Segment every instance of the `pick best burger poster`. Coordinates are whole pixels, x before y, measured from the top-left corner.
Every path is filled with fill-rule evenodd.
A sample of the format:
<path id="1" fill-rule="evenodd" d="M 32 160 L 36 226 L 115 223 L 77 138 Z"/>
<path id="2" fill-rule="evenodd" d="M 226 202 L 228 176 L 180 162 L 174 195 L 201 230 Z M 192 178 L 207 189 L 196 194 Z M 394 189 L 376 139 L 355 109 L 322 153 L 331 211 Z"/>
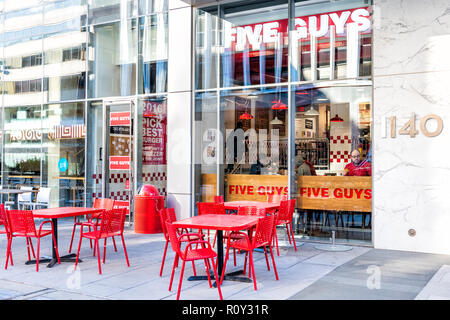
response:
<path id="1" fill-rule="evenodd" d="M 166 145 L 167 137 L 166 133 L 167 123 L 167 119 L 166 104 L 164 100 L 156 100 L 151 101 L 145 101 L 143 108 L 143 144 L 142 157 L 143 155 L 142 164 L 145 165 L 166 165 Z"/>

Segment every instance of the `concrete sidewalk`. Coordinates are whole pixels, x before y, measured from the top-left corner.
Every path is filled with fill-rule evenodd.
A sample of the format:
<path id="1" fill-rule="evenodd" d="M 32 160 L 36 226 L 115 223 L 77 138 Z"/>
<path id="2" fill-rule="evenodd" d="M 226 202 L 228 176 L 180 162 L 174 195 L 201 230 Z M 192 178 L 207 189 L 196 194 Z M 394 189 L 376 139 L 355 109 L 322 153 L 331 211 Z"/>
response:
<path id="1" fill-rule="evenodd" d="M 267 271 L 264 253 L 260 252 L 255 253 L 255 268 L 258 290 L 254 291 L 252 283 L 224 281 L 222 288 L 223 297 L 227 300 L 352 299 L 450 299 L 450 256 L 370 249 L 365 247 L 357 247 L 345 252 L 329 252 L 316 249 L 314 243 L 299 243 L 298 252 L 289 246 L 282 246 L 276 260 L 279 277 L 277 282 L 272 269 Z M 165 241 L 162 234 L 147 235 L 134 233 L 132 229 L 126 227 L 125 239 L 131 266 L 127 268 L 120 238 L 116 240 L 118 252 L 114 252 L 111 240 L 107 249 L 106 263 L 102 267 L 102 275 L 98 274 L 97 258 L 92 255 L 88 240 L 83 240 L 80 257 L 83 261 L 74 272 L 74 263 L 63 263 L 48 269 L 43 262 L 38 273 L 33 265 L 24 265 L 27 258 L 25 239 L 17 238 L 13 239 L 13 253 L 14 265 L 4 270 L 6 247 L 6 236 L 0 238 L 0 299 L 27 300 L 175 300 L 181 267 L 176 270 L 172 292 L 168 290 L 174 254 L 169 246 L 162 278 L 159 273 Z M 186 264 L 181 296 L 181 300 L 214 300 L 219 298 L 216 288 L 209 288 L 207 281 L 188 281 L 187 279 L 193 272 L 191 264 Z M 59 223 L 59 248 L 61 256 L 67 254 L 74 219 L 61 219 Z M 41 241 L 41 256 L 50 255 L 51 249 L 50 236 Z M 237 256 L 237 267 L 233 266 L 232 257 L 227 266 L 227 272 L 242 269 L 244 254 Z M 72 252 L 77 252 L 79 229 L 78 228 Z M 197 263 L 197 274 L 204 274 L 205 270 Z M 279 238 L 283 239 L 282 229 Z"/>

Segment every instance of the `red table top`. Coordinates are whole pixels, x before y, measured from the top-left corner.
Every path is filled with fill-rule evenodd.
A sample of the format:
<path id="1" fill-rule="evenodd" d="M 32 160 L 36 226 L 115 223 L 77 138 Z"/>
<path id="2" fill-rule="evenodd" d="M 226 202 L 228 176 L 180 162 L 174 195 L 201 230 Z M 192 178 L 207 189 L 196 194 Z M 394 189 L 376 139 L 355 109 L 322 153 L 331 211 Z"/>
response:
<path id="1" fill-rule="evenodd" d="M 204 215 L 197 216 L 177 221 L 172 224 L 178 228 L 208 229 L 217 230 L 236 231 L 248 229 L 256 225 L 258 221 L 261 217 L 257 216 L 248 216 L 228 215 L 206 214 Z"/>
<path id="2" fill-rule="evenodd" d="M 232 210 L 236 210 L 240 207 L 254 206 L 268 210 L 274 210 L 279 209 L 280 204 L 278 203 L 273 203 L 257 201 L 233 201 L 229 202 L 224 202 L 225 209 Z"/>
<path id="3" fill-rule="evenodd" d="M 105 209 L 88 208 L 82 207 L 58 207 L 56 208 L 52 208 L 32 210 L 33 214 L 33 217 L 38 218 L 46 218 L 51 219 L 76 216 L 101 212 Z"/>

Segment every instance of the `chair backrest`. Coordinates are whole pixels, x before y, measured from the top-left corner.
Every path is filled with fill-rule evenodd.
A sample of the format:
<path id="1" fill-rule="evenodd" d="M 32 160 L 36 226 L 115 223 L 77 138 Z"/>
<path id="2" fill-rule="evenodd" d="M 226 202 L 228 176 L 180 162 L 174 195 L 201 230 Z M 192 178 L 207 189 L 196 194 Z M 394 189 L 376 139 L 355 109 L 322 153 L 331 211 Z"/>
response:
<path id="1" fill-rule="evenodd" d="M 166 219 L 165 225 L 166 223 L 166 228 L 168 233 L 170 242 L 173 250 L 174 252 L 178 253 L 178 255 L 182 257 L 182 254 L 180 248 L 180 243 L 178 239 L 178 235 L 176 229 L 173 225 L 171 221 L 167 220 Z"/>
<path id="2" fill-rule="evenodd" d="M 216 212 L 216 203 L 212 202 L 197 202 L 197 209 L 198 215 L 209 214 L 215 214 Z"/>
<path id="3" fill-rule="evenodd" d="M 9 222 L 6 211 L 4 205 L 5 204 L 0 204 L 0 225 L 4 225 L 5 230 L 7 234 L 9 234 L 10 226 L 9 227 Z"/>
<path id="4" fill-rule="evenodd" d="M 263 208 L 259 208 L 255 206 L 243 206 L 238 208 L 237 215 L 257 216 L 263 216 L 266 214 L 266 210 Z"/>
<path id="5" fill-rule="evenodd" d="M 27 202 L 31 201 L 31 192 L 27 192 L 27 193 L 18 194 L 18 201 L 21 202 Z M 29 190 L 33 190 L 33 187 L 23 186 L 22 187 L 21 185 L 20 190 L 24 190 L 28 191 Z"/>
<path id="6" fill-rule="evenodd" d="M 114 201 L 113 199 L 105 198 L 95 198 L 93 206 L 93 208 L 99 209 L 112 210 L 114 206 Z"/>
<path id="7" fill-rule="evenodd" d="M 281 220 L 291 222 L 293 217 L 293 214 L 295 210 L 295 207 L 296 199 L 292 199 L 290 200 L 285 200 L 280 202 L 280 207 L 278 215 L 278 219 Z"/>
<path id="8" fill-rule="evenodd" d="M 224 203 L 224 197 L 221 195 L 217 196 L 214 196 L 214 202 L 217 203 Z"/>
<path id="9" fill-rule="evenodd" d="M 268 194 L 267 197 L 267 202 L 272 203 L 278 203 L 284 200 L 288 200 L 288 195 L 270 194 Z"/>
<path id="10" fill-rule="evenodd" d="M 100 235 L 103 236 L 120 235 L 123 233 L 126 215 L 126 208 L 115 208 L 117 209 L 105 210 L 102 214 L 101 224 L 100 231 Z"/>
<path id="11" fill-rule="evenodd" d="M 224 203 L 223 202 L 221 203 L 216 203 L 215 206 L 215 213 L 218 214 L 226 214 L 226 211 Z"/>
<path id="12" fill-rule="evenodd" d="M 169 236 L 168 233 L 166 226 L 166 221 L 168 218 L 169 213 L 166 211 L 169 209 L 173 209 L 171 208 L 163 208 L 158 211 L 160 219 L 161 226 L 163 231 L 163 234 L 167 242 L 169 240 Z"/>
<path id="13" fill-rule="evenodd" d="M 7 213 L 10 229 L 10 232 L 14 234 L 19 234 L 25 236 L 36 236 L 36 231 L 32 211 L 24 210 L 8 210 Z"/>
<path id="14" fill-rule="evenodd" d="M 36 202 L 48 204 L 50 199 L 50 196 L 51 188 L 47 187 L 41 187 L 39 190 L 39 191 L 36 198 Z"/>
<path id="15" fill-rule="evenodd" d="M 268 215 L 270 216 L 261 217 L 257 224 L 256 231 L 253 237 L 253 246 L 254 248 L 270 244 L 272 239 L 274 228 L 274 219 L 276 219 L 276 215 Z"/>

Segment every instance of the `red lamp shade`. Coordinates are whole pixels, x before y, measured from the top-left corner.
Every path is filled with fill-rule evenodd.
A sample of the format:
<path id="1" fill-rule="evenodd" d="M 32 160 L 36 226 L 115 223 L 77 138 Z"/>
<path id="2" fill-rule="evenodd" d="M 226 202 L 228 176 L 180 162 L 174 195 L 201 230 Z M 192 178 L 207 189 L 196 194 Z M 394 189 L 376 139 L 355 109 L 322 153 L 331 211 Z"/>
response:
<path id="1" fill-rule="evenodd" d="M 250 114 L 246 112 L 242 114 L 239 118 L 243 120 L 248 120 L 253 119 L 253 116 Z"/>
<path id="2" fill-rule="evenodd" d="M 140 190 L 139 195 L 148 196 L 157 196 L 159 195 L 159 191 L 158 190 L 155 186 L 146 184 L 147 185 L 143 185 Z"/>
<path id="3" fill-rule="evenodd" d="M 282 103 L 281 100 L 277 100 L 279 101 L 272 101 L 272 103 L 274 103 L 271 108 L 274 110 L 284 110 L 289 108 L 285 105 L 287 104 Z"/>
<path id="4" fill-rule="evenodd" d="M 344 120 L 337 115 L 339 114 L 337 114 L 331 119 L 329 120 L 332 122 L 343 122 Z"/>

